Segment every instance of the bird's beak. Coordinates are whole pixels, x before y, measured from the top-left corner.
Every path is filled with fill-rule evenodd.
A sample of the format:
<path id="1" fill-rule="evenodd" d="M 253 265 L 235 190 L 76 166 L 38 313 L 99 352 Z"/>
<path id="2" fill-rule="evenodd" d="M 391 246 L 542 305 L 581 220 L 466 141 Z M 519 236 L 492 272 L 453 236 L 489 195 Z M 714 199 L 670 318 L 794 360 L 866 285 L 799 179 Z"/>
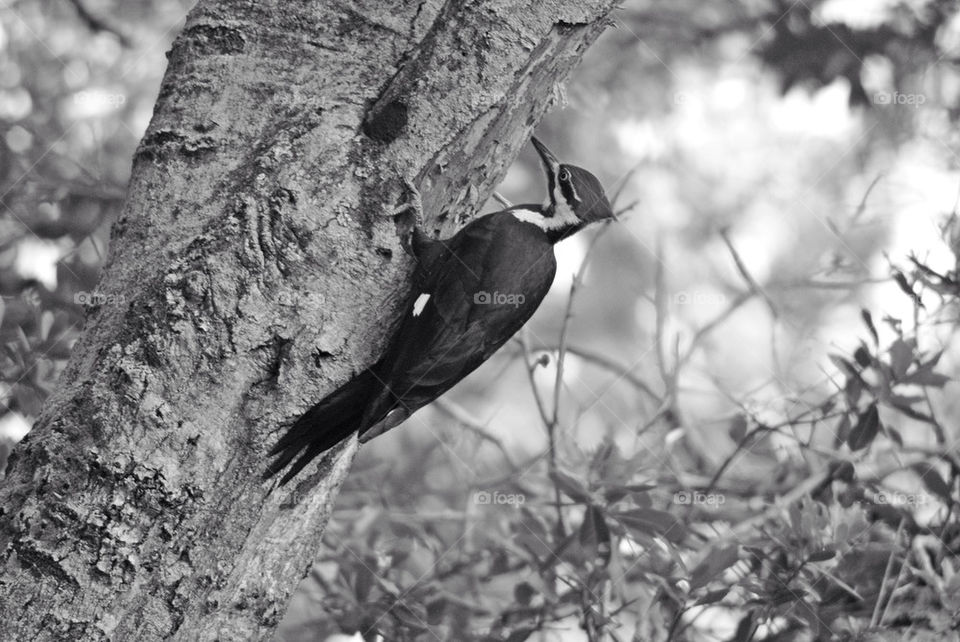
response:
<path id="1" fill-rule="evenodd" d="M 557 159 L 544 144 L 535 137 L 531 137 L 531 141 L 539 155 L 546 171 L 548 177 L 555 177 L 559 169 L 560 163 Z"/>

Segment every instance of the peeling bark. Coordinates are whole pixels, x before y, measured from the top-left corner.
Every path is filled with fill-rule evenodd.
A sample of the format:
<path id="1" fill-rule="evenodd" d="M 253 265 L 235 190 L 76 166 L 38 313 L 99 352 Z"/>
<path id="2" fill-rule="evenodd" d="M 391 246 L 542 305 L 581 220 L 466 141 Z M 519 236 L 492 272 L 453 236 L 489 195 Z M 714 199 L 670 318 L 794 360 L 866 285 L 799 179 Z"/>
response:
<path id="1" fill-rule="evenodd" d="M 401 251 L 388 211 L 400 201 L 405 177 L 421 187 L 427 229 L 446 237 L 483 203 L 587 46 L 603 31 L 612 0 L 513 2 L 318 2 L 200 0 L 173 48 L 151 124 L 136 153 L 127 202 L 112 232 L 111 253 L 97 292 L 105 303 L 92 312 L 56 394 L 13 458 L 0 492 L 0 635 L 3 639 L 265 639 L 271 636 L 291 593 L 314 559 L 332 503 L 357 449 L 354 439 L 284 488 L 260 481 L 266 453 L 286 423 L 377 357 L 406 289 L 412 263 Z"/>

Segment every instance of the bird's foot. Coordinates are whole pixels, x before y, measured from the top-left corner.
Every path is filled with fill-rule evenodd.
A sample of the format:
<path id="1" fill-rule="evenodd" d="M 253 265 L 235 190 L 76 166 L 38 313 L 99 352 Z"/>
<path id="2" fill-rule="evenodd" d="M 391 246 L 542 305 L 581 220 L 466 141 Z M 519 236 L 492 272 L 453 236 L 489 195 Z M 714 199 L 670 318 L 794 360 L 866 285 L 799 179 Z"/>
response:
<path id="1" fill-rule="evenodd" d="M 417 253 L 414 248 L 416 236 L 422 223 L 423 209 L 421 195 L 416 186 L 409 179 L 404 179 L 404 201 L 394 208 L 390 215 L 394 218 L 397 234 L 404 250 L 408 255 L 416 257 Z"/>
<path id="2" fill-rule="evenodd" d="M 416 224 L 420 224 L 422 216 L 422 198 L 418 189 L 410 179 L 403 178 L 404 195 L 403 193 L 404 200 L 391 211 L 390 216 L 396 217 L 411 213 L 416 220 Z"/>

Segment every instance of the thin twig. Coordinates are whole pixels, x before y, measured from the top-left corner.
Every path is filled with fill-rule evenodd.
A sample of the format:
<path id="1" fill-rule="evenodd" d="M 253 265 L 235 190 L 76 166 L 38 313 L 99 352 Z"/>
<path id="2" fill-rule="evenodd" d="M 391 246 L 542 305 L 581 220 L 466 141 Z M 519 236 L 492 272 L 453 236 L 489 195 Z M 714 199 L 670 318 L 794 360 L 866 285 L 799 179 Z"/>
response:
<path id="1" fill-rule="evenodd" d="M 507 199 L 498 191 L 493 191 L 493 198 L 503 205 L 505 208 L 509 208 L 513 206 L 511 202 Z"/>
<path id="2" fill-rule="evenodd" d="M 630 168 L 620 181 L 618 187 L 614 190 L 613 197 L 611 200 L 611 204 L 615 206 L 632 178 L 644 163 L 644 161 L 640 161 Z"/>
<path id="3" fill-rule="evenodd" d="M 865 211 L 868 198 L 876 186 L 884 176 L 884 173 L 879 173 L 870 184 L 864 193 L 862 198 L 858 206 L 850 220 L 850 225 L 854 225 L 859 219 Z"/>
<path id="4" fill-rule="evenodd" d="M 657 242 L 656 258 L 654 302 L 655 306 L 655 342 L 657 362 L 660 375 L 666 390 L 668 398 L 676 399 L 675 388 L 676 372 L 671 373 L 668 366 L 664 344 L 665 340 L 664 336 L 667 314 L 666 288 L 665 281 L 665 264 L 662 251 L 662 239 Z"/>
<path id="5" fill-rule="evenodd" d="M 618 209 L 614 210 L 614 219 L 622 222 L 625 217 L 625 214 L 632 210 L 639 204 L 639 200 L 634 200 L 627 205 Z"/>
<path id="6" fill-rule="evenodd" d="M 873 285 L 885 283 L 891 281 L 890 277 L 884 277 L 882 278 L 867 278 L 851 281 L 826 281 L 815 279 L 804 279 L 780 282 L 774 281 L 768 283 L 768 287 L 773 290 L 813 289 L 828 290 L 851 290 L 868 285 Z"/>
<path id="7" fill-rule="evenodd" d="M 584 255 L 583 259 L 572 281 L 565 309 L 559 337 L 559 342 L 556 359 L 556 368 L 552 404 L 552 412 L 546 426 L 548 438 L 548 469 L 552 479 L 558 470 L 557 461 L 557 455 L 556 432 L 559 425 L 560 397 L 563 386 L 563 373 L 567 347 L 569 325 L 572 318 L 572 310 L 575 297 L 582 283 L 594 249 L 598 240 L 611 227 L 607 224 L 602 227 L 600 231 L 593 236 Z M 562 515 L 560 488 L 555 485 L 555 500 L 558 523 L 558 530 L 561 535 L 565 534 Z"/>
<path id="8" fill-rule="evenodd" d="M 779 314 L 772 300 L 765 291 L 753 277 L 747 269 L 745 264 L 729 237 L 728 229 L 720 229 L 720 235 L 730 252 L 736 267 L 741 276 L 747 284 L 750 291 L 755 293 L 763 299 L 769 308 L 774 319 L 779 318 Z"/>
<path id="9" fill-rule="evenodd" d="M 91 31 L 109 33 L 117 38 L 123 47 L 128 48 L 132 48 L 132 43 L 130 37 L 124 33 L 118 28 L 110 24 L 104 19 L 92 13 L 86 6 L 83 0 L 67 0 L 75 9 L 79 17 Z"/>
<path id="10" fill-rule="evenodd" d="M 897 550 L 904 527 L 905 520 L 901 519 L 895 536 L 878 594 L 870 622 L 870 628 L 876 628 L 879 624 L 881 620 L 881 608 L 885 595 L 885 590 L 893 570 L 894 562 L 896 558 Z M 897 585 L 894 585 L 889 592 L 890 597 Z M 905 559 L 902 566 L 907 564 Z M 884 614 L 886 613 L 886 609 L 884 609 Z"/>
<path id="11" fill-rule="evenodd" d="M 597 242 L 606 230 L 610 229 L 610 225 L 605 225 L 592 238 L 584 255 L 582 262 L 572 280 L 560 332 L 557 354 L 556 384 L 554 388 L 552 422 L 555 428 L 558 421 L 560 391 L 563 383 L 563 364 L 568 348 L 567 344 L 569 324 L 572 318 L 572 307 L 577 292 L 582 285 L 584 276 Z"/>
<path id="12" fill-rule="evenodd" d="M 893 586 L 891 587 L 890 596 L 886 604 L 878 622 L 878 626 L 882 626 L 887 616 L 890 607 L 893 601 L 893 595 L 899 586 L 902 586 L 908 566 L 909 555 L 912 550 L 912 543 L 906 547 L 907 552 L 901 565 L 896 579 Z M 910 537 L 911 541 L 913 537 L 911 533 Z M 903 524 L 903 520 L 901 520 L 901 527 Z"/>
<path id="13" fill-rule="evenodd" d="M 530 385 L 541 420 L 547 432 L 548 438 L 548 448 L 546 454 L 548 458 L 548 471 L 553 474 L 556 470 L 554 435 L 552 427 L 554 419 L 548 415 L 544 401 L 536 384 L 535 371 L 538 366 L 543 364 L 542 359 L 532 360 L 532 353 L 529 342 L 529 331 L 526 325 L 521 329 L 520 337 L 525 367 Z M 555 503 L 558 521 L 557 528 L 561 538 L 565 536 L 565 528 L 562 517 L 561 499 L 559 486 L 554 484 Z"/>
<path id="14" fill-rule="evenodd" d="M 609 371 L 617 375 L 658 404 L 663 403 L 663 398 L 658 394 L 640 377 L 632 373 L 630 369 L 601 354 L 579 346 L 566 345 L 566 354 L 573 355 L 584 361 Z M 559 351 L 559 346 L 543 346 L 538 349 L 550 352 Z"/>
<path id="15" fill-rule="evenodd" d="M 479 436 L 482 440 L 487 441 L 497 447 L 512 470 L 518 471 L 519 469 L 502 440 L 488 431 L 485 423 L 480 421 L 471 414 L 466 409 L 445 397 L 441 397 L 434 402 L 434 406 L 458 422 L 462 427 Z"/>
<path id="16" fill-rule="evenodd" d="M 525 325 L 521 330 L 519 339 L 521 344 L 526 370 L 531 387 L 541 419 L 545 426 L 550 423 L 550 417 L 547 410 L 535 381 L 535 371 L 538 366 L 545 365 L 544 357 L 533 360 L 533 351 L 530 346 L 528 329 Z"/>
<path id="17" fill-rule="evenodd" d="M 754 296 L 753 292 L 746 292 L 740 294 L 729 304 L 725 310 L 697 330 L 694 334 L 686 350 L 682 355 L 678 364 L 678 367 L 686 364 L 696 351 L 700 340 L 715 329 L 725 321 Z"/>

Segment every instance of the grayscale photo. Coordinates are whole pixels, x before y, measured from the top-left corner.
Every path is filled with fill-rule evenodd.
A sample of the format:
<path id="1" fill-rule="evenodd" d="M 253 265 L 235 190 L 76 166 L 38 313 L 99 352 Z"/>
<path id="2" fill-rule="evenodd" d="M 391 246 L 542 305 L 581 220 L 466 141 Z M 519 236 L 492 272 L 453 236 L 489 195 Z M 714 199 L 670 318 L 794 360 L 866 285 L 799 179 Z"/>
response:
<path id="1" fill-rule="evenodd" d="M 839 642 L 960 641 L 960 4 L 945 0 L 0 0 L 0 642 Z"/>

